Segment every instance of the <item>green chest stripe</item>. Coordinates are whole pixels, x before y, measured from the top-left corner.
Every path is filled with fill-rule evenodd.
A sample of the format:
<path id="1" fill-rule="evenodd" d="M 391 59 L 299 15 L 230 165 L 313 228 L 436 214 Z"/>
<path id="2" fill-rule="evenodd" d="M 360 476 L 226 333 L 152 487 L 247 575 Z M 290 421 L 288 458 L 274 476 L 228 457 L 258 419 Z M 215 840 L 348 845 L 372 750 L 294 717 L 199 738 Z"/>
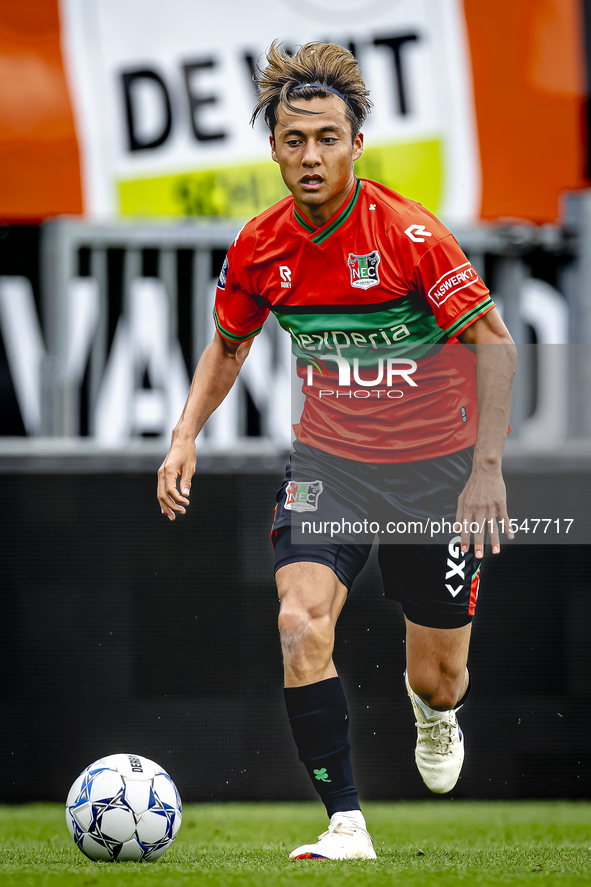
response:
<path id="1" fill-rule="evenodd" d="M 358 358 L 361 364 L 372 364 L 375 360 L 378 352 L 413 354 L 420 356 L 434 344 L 441 341 L 443 334 L 432 315 L 426 313 L 411 299 L 403 299 L 397 306 L 384 311 L 356 314 L 283 314 L 279 311 L 274 311 L 281 326 L 290 333 L 294 354 L 299 357 L 308 357 L 314 354 L 343 354 L 352 358 Z"/>

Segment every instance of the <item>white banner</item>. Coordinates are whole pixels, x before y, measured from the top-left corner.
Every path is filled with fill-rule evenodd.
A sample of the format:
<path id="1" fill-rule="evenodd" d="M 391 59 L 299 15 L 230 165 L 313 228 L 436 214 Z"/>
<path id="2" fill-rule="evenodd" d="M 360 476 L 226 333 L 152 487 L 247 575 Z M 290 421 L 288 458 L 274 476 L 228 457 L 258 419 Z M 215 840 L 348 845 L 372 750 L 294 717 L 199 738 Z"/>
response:
<path id="1" fill-rule="evenodd" d="M 366 153 L 357 164 L 357 174 L 379 181 L 422 203 L 452 224 L 470 222 L 478 216 L 480 175 L 469 52 L 461 0 L 248 0 L 219 0 L 214 4 L 197 0 L 60 0 L 64 53 L 82 152 L 85 211 L 96 218 L 123 215 L 234 215 L 249 218 L 285 194 L 277 167 L 270 159 L 267 130 L 261 122 L 252 129 L 248 123 L 255 100 L 252 73 L 255 61 L 276 37 L 290 49 L 313 39 L 334 42 L 351 49 L 358 59 L 375 107 L 365 127 Z"/>

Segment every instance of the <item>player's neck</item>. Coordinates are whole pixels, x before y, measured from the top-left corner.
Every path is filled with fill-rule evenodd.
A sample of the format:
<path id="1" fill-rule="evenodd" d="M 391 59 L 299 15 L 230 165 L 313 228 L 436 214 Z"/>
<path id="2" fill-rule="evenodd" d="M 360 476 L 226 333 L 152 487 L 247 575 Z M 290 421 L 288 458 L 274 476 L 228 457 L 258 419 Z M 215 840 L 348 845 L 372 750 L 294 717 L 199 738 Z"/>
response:
<path id="1" fill-rule="evenodd" d="M 334 216 L 348 199 L 355 185 L 355 174 L 352 174 L 351 178 L 344 190 L 335 195 L 321 205 L 310 205 L 302 203 L 294 197 L 294 200 L 298 209 L 311 223 L 317 227 L 321 227 Z"/>

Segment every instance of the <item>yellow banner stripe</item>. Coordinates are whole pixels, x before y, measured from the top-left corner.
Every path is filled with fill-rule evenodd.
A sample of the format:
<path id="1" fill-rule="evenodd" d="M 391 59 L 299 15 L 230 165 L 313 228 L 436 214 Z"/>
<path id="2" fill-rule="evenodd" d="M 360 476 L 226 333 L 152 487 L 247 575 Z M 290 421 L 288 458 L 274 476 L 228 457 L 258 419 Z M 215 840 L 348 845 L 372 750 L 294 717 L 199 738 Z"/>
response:
<path id="1" fill-rule="evenodd" d="M 246 164 L 138 179 L 127 179 L 118 181 L 119 211 L 124 216 L 224 216 L 246 218 L 253 217 L 288 194 L 276 164 L 269 160 L 257 163 Z M 419 202 L 433 212 L 438 212 L 443 186 L 442 142 L 436 139 L 425 141 L 377 146 L 367 149 L 355 166 L 356 175 L 377 181 Z"/>

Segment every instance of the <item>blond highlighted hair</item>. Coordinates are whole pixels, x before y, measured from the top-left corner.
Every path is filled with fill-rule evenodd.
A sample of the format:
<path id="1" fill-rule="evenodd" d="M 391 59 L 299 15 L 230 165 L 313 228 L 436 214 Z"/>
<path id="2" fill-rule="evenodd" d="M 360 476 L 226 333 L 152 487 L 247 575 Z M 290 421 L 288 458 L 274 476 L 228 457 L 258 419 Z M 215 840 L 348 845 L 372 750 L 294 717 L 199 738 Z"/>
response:
<path id="1" fill-rule="evenodd" d="M 266 54 L 266 66 L 262 67 L 259 60 L 253 77 L 258 89 L 258 100 L 251 119 L 252 125 L 261 114 L 273 135 L 277 120 L 277 109 L 280 104 L 293 113 L 310 114 L 319 113 L 291 105 L 290 95 L 296 87 L 300 87 L 291 98 L 305 101 L 315 98 L 328 98 L 336 92 L 343 97 L 354 140 L 362 126 L 372 106 L 358 63 L 352 53 L 340 46 L 330 43 L 310 42 L 302 46 L 293 56 L 289 55 L 277 41 L 273 41 Z"/>

